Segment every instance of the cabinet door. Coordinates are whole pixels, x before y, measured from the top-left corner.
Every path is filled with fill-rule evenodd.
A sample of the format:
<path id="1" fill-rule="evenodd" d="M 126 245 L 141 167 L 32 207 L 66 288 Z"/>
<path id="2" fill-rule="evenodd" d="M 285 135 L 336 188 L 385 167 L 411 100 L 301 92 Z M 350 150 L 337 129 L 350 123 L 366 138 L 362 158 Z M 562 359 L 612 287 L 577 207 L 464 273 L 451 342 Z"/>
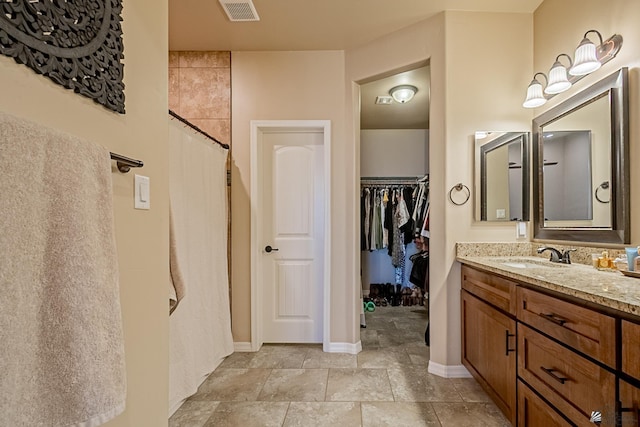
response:
<path id="1" fill-rule="evenodd" d="M 626 427 L 640 427 L 640 389 L 622 380 L 620 382 L 620 391 L 621 411 L 619 415 L 620 421 L 620 425 Z"/>
<path id="2" fill-rule="evenodd" d="M 640 324 L 632 323 L 623 319 L 622 324 L 622 370 L 627 374 L 640 380 L 640 357 L 638 354 L 638 349 L 640 349 Z"/>
<path id="3" fill-rule="evenodd" d="M 518 380 L 517 391 L 518 389 L 518 427 L 570 427 L 573 425 L 567 421 L 555 410 L 540 398 L 525 384 Z"/>
<path id="4" fill-rule="evenodd" d="M 516 327 L 515 321 L 499 311 L 463 290 L 462 295 L 462 357 L 464 365 L 479 382 L 510 421 L 515 424 L 516 393 L 516 362 L 515 351 L 516 341 L 515 337 Z"/>

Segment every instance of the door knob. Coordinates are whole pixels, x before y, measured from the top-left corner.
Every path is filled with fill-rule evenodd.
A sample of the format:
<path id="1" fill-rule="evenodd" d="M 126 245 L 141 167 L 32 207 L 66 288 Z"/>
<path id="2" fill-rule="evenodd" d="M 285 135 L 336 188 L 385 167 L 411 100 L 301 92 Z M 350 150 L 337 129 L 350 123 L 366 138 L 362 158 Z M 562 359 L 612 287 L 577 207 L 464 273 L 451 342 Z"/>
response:
<path id="1" fill-rule="evenodd" d="M 268 245 L 265 247 L 265 251 L 268 253 L 272 252 L 273 251 L 277 251 L 280 249 L 276 248 L 271 247 L 273 246 Z"/>

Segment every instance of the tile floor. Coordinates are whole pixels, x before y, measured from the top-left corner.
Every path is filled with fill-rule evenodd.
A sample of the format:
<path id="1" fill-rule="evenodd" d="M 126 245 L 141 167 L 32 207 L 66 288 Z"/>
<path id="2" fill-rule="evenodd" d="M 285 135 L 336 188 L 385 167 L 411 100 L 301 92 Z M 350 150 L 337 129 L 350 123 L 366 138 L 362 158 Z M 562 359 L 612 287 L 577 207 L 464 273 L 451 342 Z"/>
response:
<path id="1" fill-rule="evenodd" d="M 235 353 L 226 358 L 222 363 L 169 420 L 169 427 L 278 426 L 291 427 L 334 426 L 349 427 L 400 426 L 404 427 L 421 426 L 510 426 L 508 422 L 474 379 L 445 379 L 428 373 L 429 348 L 425 346 L 424 335 L 427 319 L 426 309 L 422 306 L 394 307 L 376 307 L 375 312 L 366 314 L 367 328 L 361 329 L 362 351 L 357 355 L 323 353 L 320 345 L 264 345 L 258 353 Z"/>

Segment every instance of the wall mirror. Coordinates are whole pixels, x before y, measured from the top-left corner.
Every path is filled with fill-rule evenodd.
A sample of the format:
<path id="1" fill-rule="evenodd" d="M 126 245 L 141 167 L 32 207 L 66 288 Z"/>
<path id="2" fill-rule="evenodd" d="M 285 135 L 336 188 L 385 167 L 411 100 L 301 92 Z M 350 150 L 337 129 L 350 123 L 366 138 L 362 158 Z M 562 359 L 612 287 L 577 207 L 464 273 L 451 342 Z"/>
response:
<path id="1" fill-rule="evenodd" d="M 628 68 L 622 68 L 617 72 L 596 83 L 534 119 L 533 124 L 533 149 L 534 239 L 605 243 L 628 244 L 630 239 L 628 116 Z"/>
<path id="2" fill-rule="evenodd" d="M 480 131 L 475 133 L 475 181 L 476 221 L 529 221 L 529 132 L 502 132 Z"/>

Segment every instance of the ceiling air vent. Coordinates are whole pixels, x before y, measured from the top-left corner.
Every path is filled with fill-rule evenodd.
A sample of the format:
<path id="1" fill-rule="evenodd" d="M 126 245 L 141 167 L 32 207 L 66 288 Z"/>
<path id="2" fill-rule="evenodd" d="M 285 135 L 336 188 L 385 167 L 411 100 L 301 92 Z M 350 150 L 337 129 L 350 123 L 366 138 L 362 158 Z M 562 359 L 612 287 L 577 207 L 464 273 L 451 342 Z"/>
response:
<path id="1" fill-rule="evenodd" d="M 259 17 L 255 8 L 251 0 L 242 1 L 234 0 L 219 0 L 220 3 L 227 15 L 232 22 L 238 22 L 259 21 Z"/>
<path id="2" fill-rule="evenodd" d="M 377 96 L 376 99 L 375 104 L 382 105 L 388 105 L 392 104 L 393 100 L 394 99 L 390 96 Z"/>

